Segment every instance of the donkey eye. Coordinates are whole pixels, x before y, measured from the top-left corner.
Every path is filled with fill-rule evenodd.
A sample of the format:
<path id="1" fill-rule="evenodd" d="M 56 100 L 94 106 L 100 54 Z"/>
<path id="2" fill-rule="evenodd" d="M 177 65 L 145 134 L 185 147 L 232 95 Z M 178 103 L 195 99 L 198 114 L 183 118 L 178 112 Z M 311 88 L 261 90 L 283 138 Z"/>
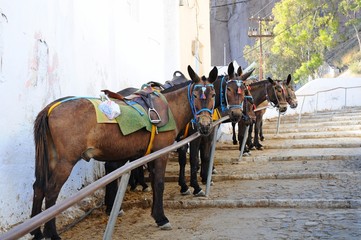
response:
<path id="1" fill-rule="evenodd" d="M 227 90 L 229 91 L 233 90 L 229 87 L 227 87 Z"/>
<path id="2" fill-rule="evenodd" d="M 193 94 L 194 99 L 195 98 L 198 98 L 197 95 Z"/>
<path id="3" fill-rule="evenodd" d="M 212 98 L 215 98 L 216 94 L 214 92 L 212 95 Z"/>

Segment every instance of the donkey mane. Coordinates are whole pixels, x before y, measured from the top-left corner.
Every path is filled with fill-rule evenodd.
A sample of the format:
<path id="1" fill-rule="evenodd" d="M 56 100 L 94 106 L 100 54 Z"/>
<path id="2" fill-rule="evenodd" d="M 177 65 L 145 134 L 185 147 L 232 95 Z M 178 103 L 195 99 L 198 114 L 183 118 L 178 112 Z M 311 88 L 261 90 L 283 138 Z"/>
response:
<path id="1" fill-rule="evenodd" d="M 175 91 L 186 86 L 193 81 L 189 80 L 187 81 L 177 85 L 175 85 L 171 87 L 161 91 L 162 94 L 167 93 Z"/>

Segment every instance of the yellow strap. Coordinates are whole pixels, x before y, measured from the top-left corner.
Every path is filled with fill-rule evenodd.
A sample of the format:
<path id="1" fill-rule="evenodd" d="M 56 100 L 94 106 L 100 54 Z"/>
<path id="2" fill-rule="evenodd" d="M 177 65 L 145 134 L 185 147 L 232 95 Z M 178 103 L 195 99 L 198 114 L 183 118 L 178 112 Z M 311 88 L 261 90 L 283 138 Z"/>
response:
<path id="1" fill-rule="evenodd" d="M 212 116 L 212 120 L 215 121 L 220 119 L 221 117 L 221 116 L 218 109 L 215 109 L 213 115 Z"/>
<path id="2" fill-rule="evenodd" d="M 50 107 L 48 111 L 48 114 L 47 115 L 49 116 L 52 110 L 57 106 L 61 104 L 60 100 L 59 102 L 57 102 Z"/>
<path id="3" fill-rule="evenodd" d="M 150 139 L 149 144 L 146 151 L 145 155 L 146 155 L 150 154 L 153 146 L 154 136 L 155 138 L 156 128 L 157 128 L 153 123 L 152 125 L 151 135 Z"/>
<path id="4" fill-rule="evenodd" d="M 183 137 L 184 138 L 188 137 L 190 123 L 189 122 L 186 126 L 185 131 Z"/>

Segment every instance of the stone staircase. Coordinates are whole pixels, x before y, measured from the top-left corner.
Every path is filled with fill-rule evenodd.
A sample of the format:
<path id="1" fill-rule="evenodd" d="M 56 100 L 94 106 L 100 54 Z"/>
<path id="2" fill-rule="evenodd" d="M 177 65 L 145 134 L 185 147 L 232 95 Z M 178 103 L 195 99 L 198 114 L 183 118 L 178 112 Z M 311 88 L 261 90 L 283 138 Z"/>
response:
<path id="1" fill-rule="evenodd" d="M 297 115 L 282 116 L 279 134 L 275 134 L 277 119 L 264 120 L 264 151 L 253 150 L 250 157 L 243 157 L 240 162 L 238 147 L 229 142 L 216 144 L 215 165 L 218 173 L 212 176 L 213 183 L 207 197 L 181 196 L 177 182 L 179 167 L 174 153 L 167 166 L 164 199 L 165 212 L 173 226 L 173 231 L 161 231 L 155 228 L 153 219 L 148 215 L 152 197 L 150 192 L 146 193 L 139 191 L 127 193 L 123 203 L 125 214 L 121 219 L 126 223 L 131 223 L 133 230 L 128 232 L 127 224 L 117 230 L 121 237 L 115 239 L 157 239 L 357 239 L 361 239 L 361 108 L 346 108 L 341 110 L 304 114 L 299 125 Z M 140 229 L 150 229 L 145 235 Z M 187 175 L 189 180 L 189 165 L 187 165 Z"/>
<path id="2" fill-rule="evenodd" d="M 254 205 L 268 207 L 269 203 L 263 199 L 271 199 L 286 207 L 293 201 L 303 205 L 307 203 L 310 208 L 320 206 L 320 202 L 325 205 L 337 202 L 336 206 L 353 207 L 359 207 L 361 203 L 361 157 L 361 108 L 347 108 L 342 110 L 303 114 L 299 125 L 298 120 L 298 115 L 282 116 L 278 135 L 276 132 L 277 118 L 265 120 L 263 129 L 265 137 L 263 142 L 264 150 L 253 150 L 250 157 L 243 157 L 240 162 L 238 147 L 229 143 L 217 143 L 214 161 L 218 174 L 213 175 L 214 186 L 228 184 L 224 181 L 237 181 L 237 184 L 250 186 L 250 189 L 243 189 L 242 194 L 222 193 L 221 195 L 230 201 L 234 199 L 241 199 L 245 207 Z M 174 158 L 167 168 L 167 181 L 176 183 L 178 175 L 178 164 Z M 298 184 L 300 180 L 310 188 L 302 190 L 304 194 L 296 191 L 303 187 Z M 256 191 L 253 186 L 260 186 L 264 184 L 263 191 Z M 267 185 L 280 186 L 280 189 L 267 187 Z M 318 193 L 322 191 L 322 199 Z M 212 187 L 211 192 L 216 188 Z M 189 172 L 185 174 L 189 176 Z"/>

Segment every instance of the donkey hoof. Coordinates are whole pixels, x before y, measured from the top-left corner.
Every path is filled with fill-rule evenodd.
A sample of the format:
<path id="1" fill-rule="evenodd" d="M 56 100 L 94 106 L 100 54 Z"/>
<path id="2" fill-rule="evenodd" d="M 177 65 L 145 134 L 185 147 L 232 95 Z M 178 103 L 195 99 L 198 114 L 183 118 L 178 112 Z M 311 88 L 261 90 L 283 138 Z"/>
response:
<path id="1" fill-rule="evenodd" d="M 172 230 L 172 227 L 170 223 L 169 222 L 161 226 L 158 227 L 162 230 Z"/>
<path id="2" fill-rule="evenodd" d="M 212 174 L 218 174 L 218 172 L 215 168 L 212 170 Z"/>
<path id="3" fill-rule="evenodd" d="M 205 196 L 205 192 L 202 190 L 198 191 L 200 192 L 194 194 L 195 197 L 201 197 Z"/>
<path id="4" fill-rule="evenodd" d="M 182 192 L 181 191 L 181 195 L 185 196 L 186 195 L 190 195 L 191 193 L 191 192 L 188 188 L 186 191 Z"/>
<path id="5" fill-rule="evenodd" d="M 142 191 L 145 192 L 150 192 L 150 188 L 149 187 L 145 187 L 145 189 L 144 187 Z"/>

